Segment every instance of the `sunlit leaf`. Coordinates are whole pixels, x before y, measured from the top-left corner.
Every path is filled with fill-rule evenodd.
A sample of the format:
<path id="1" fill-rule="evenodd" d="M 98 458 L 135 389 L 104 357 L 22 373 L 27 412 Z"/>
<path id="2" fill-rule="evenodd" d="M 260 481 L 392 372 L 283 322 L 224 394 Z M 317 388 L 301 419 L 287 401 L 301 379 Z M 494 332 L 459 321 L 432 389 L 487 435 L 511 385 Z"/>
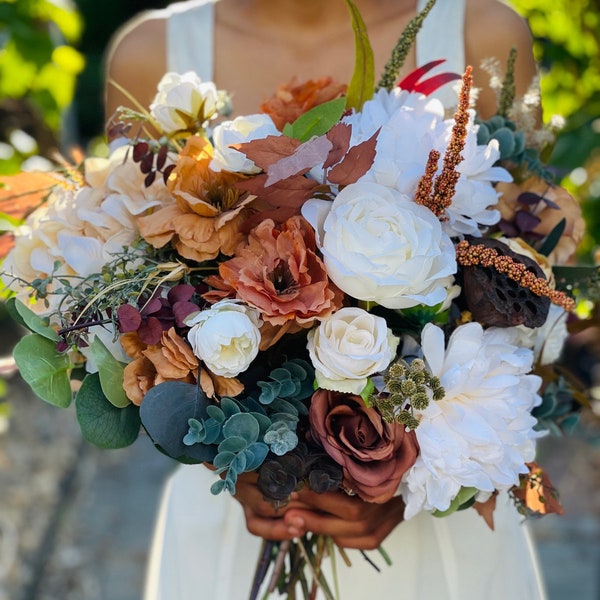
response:
<path id="1" fill-rule="evenodd" d="M 37 334 L 31 334 L 22 338 L 14 348 L 13 355 L 21 376 L 37 396 L 49 403 L 62 408 L 69 406 L 72 400 L 72 394 L 69 376 L 71 365 L 67 355 L 57 351 L 55 343 Z"/>
<path id="2" fill-rule="evenodd" d="M 126 395 L 123 387 L 124 365 L 117 360 L 110 352 L 103 343 L 98 336 L 95 336 L 91 345 L 91 350 L 94 361 L 98 369 L 102 390 L 109 402 L 118 408 L 123 408 L 130 404 L 130 400 Z"/>

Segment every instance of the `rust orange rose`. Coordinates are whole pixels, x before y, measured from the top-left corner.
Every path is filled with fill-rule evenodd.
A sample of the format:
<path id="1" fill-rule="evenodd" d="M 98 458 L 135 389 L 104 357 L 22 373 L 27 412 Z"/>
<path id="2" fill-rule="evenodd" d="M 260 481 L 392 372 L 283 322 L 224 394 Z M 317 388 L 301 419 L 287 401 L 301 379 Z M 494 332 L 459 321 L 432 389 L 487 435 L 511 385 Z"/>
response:
<path id="1" fill-rule="evenodd" d="M 336 82 L 330 77 L 325 77 L 315 80 L 310 80 L 300 83 L 295 77 L 288 83 L 279 87 L 276 93 L 259 107 L 262 112 L 269 114 L 278 129 L 282 130 L 286 123 L 292 123 L 300 116 L 312 108 L 325 102 L 336 99 L 344 94 L 347 86 Z"/>
<path id="2" fill-rule="evenodd" d="M 544 181 L 537 178 L 530 178 L 520 184 L 508 183 L 499 183 L 496 190 L 501 193 L 497 207 L 500 211 L 503 219 L 510 222 L 514 219 L 517 210 L 525 210 L 529 209 L 517 201 L 520 194 L 526 192 L 531 192 L 544 197 L 557 205 L 559 209 L 548 206 L 543 201 L 535 205 L 531 211 L 540 221 L 537 226 L 533 229 L 533 233 L 543 236 L 547 236 L 564 217 L 566 221 L 566 227 L 557 245 L 547 258 L 553 264 L 566 264 L 574 254 L 583 237 L 585 230 L 585 223 L 579 203 L 563 188 L 556 186 L 551 186 Z"/>
<path id="3" fill-rule="evenodd" d="M 309 413 L 311 434 L 314 440 L 320 444 L 331 458 L 342 467 L 345 487 L 353 490 L 366 502 L 384 503 L 393 497 L 404 474 L 414 463 L 418 454 L 418 444 L 414 432 L 406 432 L 403 425 L 386 423 L 374 408 L 367 407 L 360 396 L 319 389 L 313 394 Z"/>
<path id="4" fill-rule="evenodd" d="M 213 259 L 221 252 L 226 255 L 233 255 L 236 247 L 244 237 L 240 230 L 244 218 L 242 211 L 251 198 L 240 199 L 240 191 L 235 188 L 241 176 L 226 171 L 216 172 L 212 171 L 209 166 L 212 156 L 212 147 L 206 139 L 199 136 L 193 136 L 188 139 L 185 147 L 180 154 L 175 167 L 168 180 L 168 186 L 177 203 L 138 219 L 141 236 L 157 249 L 171 242 L 182 257 L 200 262 Z"/>
<path id="5" fill-rule="evenodd" d="M 276 227 L 273 221 L 267 219 L 251 231 L 247 245 L 238 249 L 235 257 L 219 265 L 219 277 L 209 277 L 206 282 L 221 290 L 229 290 L 249 305 L 259 310 L 261 318 L 270 325 L 277 327 L 295 325 L 299 327 L 311 326 L 315 319 L 328 316 L 341 306 L 342 294 L 329 280 L 323 263 L 316 253 L 314 232 L 301 216 L 289 218 L 281 227 Z"/>

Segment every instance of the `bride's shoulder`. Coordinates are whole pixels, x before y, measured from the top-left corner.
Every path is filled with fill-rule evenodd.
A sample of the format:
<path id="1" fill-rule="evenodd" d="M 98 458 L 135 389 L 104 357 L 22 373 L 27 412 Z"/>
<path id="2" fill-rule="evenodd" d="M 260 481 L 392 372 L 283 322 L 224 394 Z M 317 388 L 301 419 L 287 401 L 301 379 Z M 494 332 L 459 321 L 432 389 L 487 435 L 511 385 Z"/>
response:
<path id="1" fill-rule="evenodd" d="M 132 101 L 126 97 L 129 95 L 146 108 L 156 93 L 156 85 L 166 70 L 166 25 L 169 14 L 165 9 L 144 12 L 126 23 L 113 35 L 106 53 L 106 113 L 109 117 L 119 105 L 133 106 Z M 113 82 L 126 91 L 127 95 L 123 94 Z"/>

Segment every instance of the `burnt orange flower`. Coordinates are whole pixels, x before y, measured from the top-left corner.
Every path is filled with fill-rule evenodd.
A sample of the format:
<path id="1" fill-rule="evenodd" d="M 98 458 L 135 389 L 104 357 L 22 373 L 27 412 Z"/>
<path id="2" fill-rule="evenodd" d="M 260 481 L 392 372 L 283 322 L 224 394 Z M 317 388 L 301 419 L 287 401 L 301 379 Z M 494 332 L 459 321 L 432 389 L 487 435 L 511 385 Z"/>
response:
<path id="1" fill-rule="evenodd" d="M 280 86 L 275 94 L 260 106 L 261 111 L 269 114 L 278 129 L 282 130 L 286 123 L 292 123 L 300 116 L 312 108 L 328 101 L 333 100 L 345 94 L 347 86 L 336 82 L 330 77 L 326 77 L 315 80 L 309 80 L 299 83 L 295 77 L 287 84 Z"/>
<path id="2" fill-rule="evenodd" d="M 134 332 L 121 335 L 121 343 L 127 354 L 135 359 L 124 368 L 123 387 L 128 398 L 135 404 L 139 406 L 147 392 L 154 386 L 166 381 L 181 381 L 194 384 L 197 380 L 198 371 L 200 386 L 207 396 L 236 396 L 242 392 L 244 387 L 238 379 L 221 377 L 200 366 L 200 362 L 184 339 L 176 333 L 176 329 L 172 328 L 162 334 L 160 342 L 155 345 L 145 345 Z"/>
<path id="3" fill-rule="evenodd" d="M 219 265 L 219 276 L 209 277 L 207 283 L 236 297 L 259 310 L 262 318 L 268 325 L 280 327 L 285 326 L 287 333 L 311 325 L 315 319 L 328 316 L 341 306 L 342 294 L 329 280 L 323 263 L 316 253 L 314 232 L 302 217 L 296 216 L 287 220 L 280 228 L 276 228 L 273 221 L 267 219 L 251 231 L 247 244 L 239 249 L 235 257 Z M 221 295 L 217 291 L 215 298 Z"/>
<path id="4" fill-rule="evenodd" d="M 540 222 L 530 230 L 535 234 L 542 236 L 547 236 L 564 217 L 567 222 L 563 233 L 558 243 L 548 257 L 551 264 L 566 264 L 574 254 L 583 237 L 585 229 L 585 223 L 579 203 L 565 189 L 558 186 L 551 186 L 544 181 L 537 178 L 531 178 L 519 184 L 507 183 L 499 183 L 496 188 L 501 194 L 497 207 L 505 221 L 512 222 L 515 218 L 518 211 L 530 211 Z M 543 197 L 555 205 L 554 207 L 543 201 L 527 206 L 518 201 L 519 196 L 526 191 Z"/>
<path id="5" fill-rule="evenodd" d="M 138 220 L 141 236 L 157 249 L 171 242 L 182 257 L 200 262 L 214 258 L 221 252 L 226 255 L 232 255 L 243 238 L 240 228 L 244 218 L 242 210 L 251 200 L 250 196 L 242 197 L 235 184 L 242 179 L 240 175 L 225 171 L 217 172 L 211 170 L 209 165 L 212 158 L 212 146 L 204 137 L 191 136 L 179 156 L 175 168 L 169 177 L 167 184 L 176 201 L 175 205 L 163 208 Z"/>

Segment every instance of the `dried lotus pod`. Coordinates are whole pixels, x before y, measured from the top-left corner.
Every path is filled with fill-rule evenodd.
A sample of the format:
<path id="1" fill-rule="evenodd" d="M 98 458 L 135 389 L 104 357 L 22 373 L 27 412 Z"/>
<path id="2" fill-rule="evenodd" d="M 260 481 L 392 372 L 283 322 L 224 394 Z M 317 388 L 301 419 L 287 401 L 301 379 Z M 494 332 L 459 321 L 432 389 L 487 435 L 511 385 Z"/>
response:
<path id="1" fill-rule="evenodd" d="M 521 285 L 505 273 L 500 272 L 492 266 L 475 265 L 461 267 L 463 283 L 463 292 L 467 307 L 475 320 L 485 325 L 503 327 L 522 325 L 532 328 L 541 326 L 545 323 L 551 302 L 548 297 L 537 295 L 528 288 Z M 499 255 L 508 257 L 517 263 L 521 263 L 538 278 L 546 278 L 540 266 L 531 258 L 515 253 L 504 243 L 496 239 L 466 237 L 469 243 L 495 249 Z"/>

